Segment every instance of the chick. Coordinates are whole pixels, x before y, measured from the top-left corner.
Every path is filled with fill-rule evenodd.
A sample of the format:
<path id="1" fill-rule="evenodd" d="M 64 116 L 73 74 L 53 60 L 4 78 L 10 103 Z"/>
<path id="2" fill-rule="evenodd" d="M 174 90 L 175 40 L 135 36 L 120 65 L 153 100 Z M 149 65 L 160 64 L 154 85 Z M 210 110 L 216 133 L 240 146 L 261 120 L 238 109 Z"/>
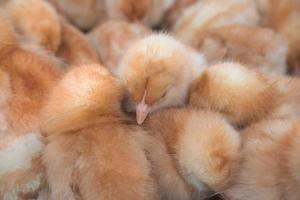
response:
<path id="1" fill-rule="evenodd" d="M 135 42 L 125 53 L 116 74 L 122 79 L 127 87 L 131 101 L 130 110 L 136 111 L 137 124 L 142 124 L 149 113 L 156 111 L 165 107 L 176 106 L 181 106 L 185 104 L 191 82 L 206 68 L 206 62 L 203 56 L 197 53 L 192 49 L 180 43 L 172 37 L 165 34 L 154 34 Z"/>
<path id="2" fill-rule="evenodd" d="M 115 73 L 118 64 L 124 53 L 131 43 L 145 36 L 151 32 L 147 27 L 137 23 L 132 23 L 120 21 L 107 21 L 94 29 L 88 36 L 90 42 L 98 52 L 100 56 L 102 62 L 111 72 Z"/>
<path id="3" fill-rule="evenodd" d="M 6 200 L 17 199 L 15 200 L 24 199 L 37 198 L 39 192 L 43 186 L 45 180 L 42 166 L 40 160 L 41 152 L 44 146 L 38 127 L 42 107 L 50 89 L 60 77 L 62 72 L 58 69 L 56 61 L 41 51 L 37 52 L 37 48 L 33 50 L 23 47 L 17 40 L 15 32 L 2 11 L 0 11 L 0 63 L 1 69 L 0 78 L 1 98 L 0 105 L 1 109 L 0 120 L 1 125 L 0 138 L 0 199 Z"/>
<path id="4" fill-rule="evenodd" d="M 133 125 L 132 126 L 120 109 L 120 103 L 123 96 L 123 88 L 119 81 L 111 75 L 104 67 L 97 65 L 88 65 L 72 69 L 54 89 L 50 97 L 44 112 L 45 121 L 42 129 L 44 134 L 48 136 L 48 144 L 45 149 L 43 160 L 47 170 L 47 175 L 51 193 L 51 199 L 60 200 L 73 200 L 77 197 L 83 200 L 93 200 L 101 198 L 108 200 L 152 200 L 157 199 L 155 185 L 153 180 L 150 176 L 150 165 L 147 159 L 143 144 L 143 140 L 147 140 L 146 136 L 146 132 Z"/>
<path id="5" fill-rule="evenodd" d="M 193 83 L 190 92 L 189 105 L 195 108 L 199 108 L 213 110 L 223 113 L 228 118 L 230 122 L 237 126 L 244 126 L 259 120 L 271 114 L 281 103 L 281 93 L 275 81 L 269 80 L 264 74 L 247 68 L 237 63 L 223 63 L 212 66 L 203 72 Z"/>
<path id="6" fill-rule="evenodd" d="M 173 26 L 184 11 L 188 6 L 192 5 L 198 1 L 199 0 L 175 0 L 175 2 L 166 13 L 163 19 L 162 24 L 163 22 L 162 27 L 165 29 L 169 29 Z"/>
<path id="7" fill-rule="evenodd" d="M 241 63 L 248 67 L 260 69 L 267 72 L 272 72 L 280 74 L 284 74 L 287 70 L 287 55 L 288 47 L 283 37 L 272 30 L 272 29 L 256 27 L 252 27 L 244 25 L 229 25 L 210 30 L 207 34 L 201 46 L 197 47 L 200 51 L 204 53 L 210 64 L 214 64 L 223 60 L 236 61 Z"/>
<path id="8" fill-rule="evenodd" d="M 98 57 L 97 52 L 89 43 L 85 35 L 81 33 L 78 29 L 73 26 L 66 20 L 62 19 L 61 26 L 62 24 L 62 40 L 56 55 L 64 61 L 70 66 L 78 66 L 82 64 L 89 64 L 98 63 L 100 62 Z"/>
<path id="9" fill-rule="evenodd" d="M 137 20 L 149 26 L 153 26 L 158 25 L 161 21 L 166 11 L 174 4 L 175 0 L 141 0 L 137 1 L 133 0 L 105 0 L 106 9 L 107 15 L 110 19 L 118 20 L 135 21 Z"/>
<path id="10" fill-rule="evenodd" d="M 211 193 L 211 189 L 215 192 L 219 192 L 226 188 L 230 182 L 232 176 L 237 170 L 239 158 L 239 152 L 241 143 L 239 134 L 220 114 L 208 111 L 199 111 L 191 109 L 173 108 L 160 111 L 149 116 L 145 123 L 152 131 L 153 136 L 157 141 L 148 149 L 150 159 L 153 163 L 154 176 L 158 179 L 158 187 L 163 199 L 177 200 L 206 199 Z"/>
<path id="11" fill-rule="evenodd" d="M 51 52 L 55 52 L 60 44 L 61 36 L 61 29 L 58 16 L 55 10 L 49 2 L 42 0 L 11 0 L 6 3 L 4 7 L 10 15 L 11 22 L 12 22 L 17 32 L 27 41 L 34 42 L 40 45 Z"/>
<path id="12" fill-rule="evenodd" d="M 257 0 L 263 20 L 263 25 L 274 29 L 278 32 L 283 35 L 283 36 L 287 41 L 289 46 L 288 59 L 289 68 L 291 73 L 299 74 L 300 70 L 300 34 L 299 36 L 300 28 L 300 20 L 299 22 L 300 14 L 300 0 L 283 0 L 279 1 L 273 0 Z"/>
<path id="13" fill-rule="evenodd" d="M 300 161 L 299 157 L 300 149 L 300 123 L 299 119 L 291 118 L 286 119 L 266 120 L 251 126 L 242 132 L 243 145 L 241 155 L 242 159 L 240 169 L 236 174 L 234 179 L 229 188 L 225 191 L 225 195 L 228 199 L 235 200 L 247 200 L 268 199 L 277 200 L 281 199 L 290 200 L 295 200 L 299 198 L 300 193 L 299 189 L 300 185 Z"/>
<path id="14" fill-rule="evenodd" d="M 206 33 L 212 28 L 216 28 L 221 26 L 233 24 L 243 24 L 253 26 L 258 25 L 260 19 L 256 5 L 254 1 L 244 0 L 201 0 L 187 8 L 182 14 L 177 21 L 172 29 L 172 30 L 177 37 L 186 43 L 193 46 L 198 46 L 202 44 L 204 38 Z"/>
<path id="15" fill-rule="evenodd" d="M 49 1 L 56 7 L 58 11 L 64 15 L 69 20 L 75 25 L 79 28 L 83 30 L 89 30 L 98 23 L 102 21 L 102 20 L 105 16 L 104 7 L 104 0 L 47 0 Z"/>

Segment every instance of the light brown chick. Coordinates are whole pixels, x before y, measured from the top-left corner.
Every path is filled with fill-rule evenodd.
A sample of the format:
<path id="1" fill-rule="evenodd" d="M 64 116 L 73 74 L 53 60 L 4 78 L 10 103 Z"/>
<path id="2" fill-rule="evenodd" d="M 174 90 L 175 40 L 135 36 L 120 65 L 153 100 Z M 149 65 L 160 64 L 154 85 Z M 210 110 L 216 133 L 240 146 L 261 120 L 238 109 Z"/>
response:
<path id="1" fill-rule="evenodd" d="M 89 30 L 104 18 L 105 14 L 104 9 L 104 0 L 47 0 L 49 1 L 56 7 L 59 12 L 69 19 L 72 23 L 78 27 L 83 30 Z"/>
<path id="2" fill-rule="evenodd" d="M 6 9 L 10 16 L 11 21 L 15 28 L 18 34 L 27 41 L 33 42 L 38 44 L 44 48 L 52 52 L 55 52 L 60 44 L 61 38 L 61 29 L 59 19 L 55 9 L 53 8 L 51 4 L 44 0 L 10 0 L 5 4 L 4 8 Z"/>
<path id="3" fill-rule="evenodd" d="M 169 29 L 173 26 L 184 11 L 187 7 L 197 2 L 199 0 L 175 0 L 175 2 L 166 13 L 163 19 L 162 23 L 162 27 L 165 29 Z"/>
<path id="4" fill-rule="evenodd" d="M 99 59 L 97 52 L 89 43 L 85 35 L 78 30 L 77 28 L 72 25 L 66 20 L 62 19 L 61 21 L 62 31 L 62 40 L 56 55 L 60 58 L 70 66 L 78 66 L 84 64 L 95 64 L 100 62 Z"/>
<path id="5" fill-rule="evenodd" d="M 270 80 L 263 74 L 257 71 L 251 70 L 237 63 L 222 63 L 210 67 L 206 70 L 193 83 L 190 93 L 189 105 L 195 108 L 199 108 L 213 110 L 223 113 L 229 120 L 232 124 L 239 126 L 244 126 L 261 119 L 272 113 L 272 111 L 280 105 L 281 101 L 281 93 L 278 88 L 275 81 Z"/>
<path id="6" fill-rule="evenodd" d="M 2 11 L 0 11 L 0 38 L 1 94 L 1 108 L 0 157 L 0 199 L 23 199 L 36 198 L 45 181 L 43 172 L 43 168 L 40 161 L 41 152 L 44 146 L 38 127 L 40 118 L 41 110 L 51 88 L 60 77 L 62 73 L 58 68 L 57 63 L 54 59 L 36 48 L 23 47 L 17 40 L 15 32 Z"/>
<path id="7" fill-rule="evenodd" d="M 266 72 L 274 72 L 280 74 L 284 74 L 287 70 L 287 55 L 288 47 L 283 37 L 272 30 L 267 28 L 254 27 L 243 25 L 230 25 L 210 30 L 207 34 L 201 46 L 197 47 L 207 58 L 210 65 L 226 60 L 229 61 L 236 61 L 241 63 L 248 67 L 261 69 Z"/>
<path id="8" fill-rule="evenodd" d="M 174 4 L 175 0 L 138 0 L 140 1 L 132 0 L 105 0 L 106 10 L 107 14 L 110 19 L 118 20 L 135 21 L 139 21 L 149 26 L 153 26 L 158 25 L 161 21 L 166 11 Z"/>
<path id="9" fill-rule="evenodd" d="M 126 50 L 134 41 L 139 39 L 145 36 L 151 32 L 149 28 L 141 24 L 122 21 L 107 21 L 97 27 L 89 33 L 88 37 L 90 42 L 98 52 L 99 55 L 104 66 L 108 68 L 113 74 L 117 68 L 119 62 Z"/>
<path id="10" fill-rule="evenodd" d="M 228 190 L 225 191 L 225 195 L 228 199 L 235 200 L 263 200 L 267 199 L 271 200 L 279 200 L 283 199 L 288 200 L 295 200 L 299 199 L 300 193 L 299 189 L 300 185 L 300 161 L 299 157 L 300 149 L 300 123 L 299 119 L 288 118 L 288 119 L 267 120 L 251 126 L 242 132 L 243 145 L 241 155 L 242 159 L 240 168 Z"/>
<path id="11" fill-rule="evenodd" d="M 181 106 L 185 104 L 188 95 L 188 91 L 191 83 L 206 67 L 206 62 L 203 56 L 192 49 L 184 45 L 171 36 L 162 33 L 160 34 L 153 34 L 135 42 L 125 53 L 117 70 L 117 74 L 124 82 L 129 92 L 130 99 L 132 104 L 129 106 L 131 111 L 136 111 L 137 123 L 141 125 L 149 113 L 153 112 L 166 107 L 177 106 Z"/>
<path id="12" fill-rule="evenodd" d="M 263 17 L 263 25 L 274 29 L 281 34 L 287 40 L 289 47 L 288 59 L 288 63 L 290 68 L 290 72 L 298 74 L 300 73 L 300 33 L 299 35 L 300 29 L 300 0 L 283 0 L 279 1 L 275 0 L 257 0 L 261 13 Z"/>
<path id="13" fill-rule="evenodd" d="M 124 91 L 120 82 L 109 73 L 104 67 L 97 65 L 85 66 L 72 69 L 54 89 L 50 97 L 44 112 L 45 116 L 43 131 L 48 137 L 49 143 L 46 147 L 44 154 L 44 163 L 47 169 L 47 175 L 51 193 L 51 199 L 60 200 L 74 200 L 78 197 L 83 200 L 95 200 L 101 198 L 108 200 L 152 200 L 157 199 L 155 186 L 154 182 L 150 176 L 150 165 L 147 159 L 143 144 L 147 141 L 146 132 L 133 125 L 132 126 L 121 111 L 120 104 Z"/>
<path id="14" fill-rule="evenodd" d="M 186 43 L 192 46 L 197 46 L 201 45 L 206 34 L 210 29 L 232 24 L 243 24 L 253 26 L 258 25 L 260 18 L 254 1 L 250 0 L 201 0 L 194 4 L 193 4 L 186 9 L 179 18 L 172 29 L 172 30 L 177 37 Z"/>
<path id="15" fill-rule="evenodd" d="M 220 114 L 208 111 L 199 111 L 191 109 L 179 109 L 173 108 L 160 111 L 151 115 L 145 123 L 151 130 L 156 141 L 148 150 L 150 159 L 153 163 L 153 172 L 158 181 L 158 187 L 163 199 L 176 200 L 206 199 L 214 192 L 219 192 L 226 188 L 230 182 L 233 174 L 237 171 L 238 161 L 239 161 L 240 139 L 239 134 Z"/>

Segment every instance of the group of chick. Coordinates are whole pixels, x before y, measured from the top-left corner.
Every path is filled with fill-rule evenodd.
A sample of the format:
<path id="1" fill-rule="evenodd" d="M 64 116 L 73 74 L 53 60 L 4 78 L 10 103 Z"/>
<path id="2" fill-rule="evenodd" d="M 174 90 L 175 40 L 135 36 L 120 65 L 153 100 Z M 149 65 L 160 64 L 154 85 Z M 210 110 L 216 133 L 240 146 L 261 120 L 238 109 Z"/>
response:
<path id="1" fill-rule="evenodd" d="M 300 0 L 0 0 L 0 200 L 194 200 L 203 199 L 258 200 L 300 200 L 300 79 L 293 75 L 300 73 Z"/>

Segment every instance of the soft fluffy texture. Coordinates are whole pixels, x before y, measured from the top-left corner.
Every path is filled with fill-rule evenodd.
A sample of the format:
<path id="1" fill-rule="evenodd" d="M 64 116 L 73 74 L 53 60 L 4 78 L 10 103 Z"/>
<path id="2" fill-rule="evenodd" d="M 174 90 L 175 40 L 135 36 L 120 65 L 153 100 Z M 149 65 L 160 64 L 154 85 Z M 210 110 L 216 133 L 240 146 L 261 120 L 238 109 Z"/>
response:
<path id="1" fill-rule="evenodd" d="M 159 186 L 163 199 L 179 199 L 183 200 L 196 199 L 205 199 L 211 194 L 210 190 L 217 192 L 221 191 L 228 186 L 233 175 L 237 169 L 239 159 L 240 139 L 239 133 L 219 114 L 207 111 L 200 111 L 189 109 L 177 109 L 173 108 L 164 110 L 151 115 L 146 122 L 146 126 L 150 128 L 156 141 L 150 148 L 150 159 L 152 160 L 154 173 L 158 180 Z"/>
<path id="2" fill-rule="evenodd" d="M 147 27 L 141 24 L 137 23 L 133 23 L 121 21 L 106 21 L 106 22 L 98 26 L 89 33 L 88 37 L 91 44 L 97 51 L 99 55 L 104 66 L 108 68 L 112 73 L 116 73 L 115 72 L 119 63 L 126 50 L 134 41 L 144 37 L 151 32 Z"/>
<path id="3" fill-rule="evenodd" d="M 193 82 L 193 83 L 190 93 L 189 105 L 195 108 L 200 108 L 214 110 L 223 113 L 234 125 L 243 126 L 259 120 L 270 114 L 280 104 L 281 96 L 276 84 L 276 81 L 271 81 L 263 74 L 254 70 L 250 70 L 240 64 L 234 63 L 223 63 L 212 66 L 205 70 L 201 76 Z"/>
<path id="4" fill-rule="evenodd" d="M 143 145 L 143 141 L 147 140 L 146 133 L 137 127 L 131 125 L 120 109 L 120 104 L 123 92 L 122 84 L 115 78 L 104 68 L 98 65 L 76 67 L 68 73 L 64 78 L 54 89 L 44 110 L 45 118 L 43 129 L 44 134 L 48 136 L 49 143 L 46 147 L 43 160 L 47 170 L 47 175 L 51 193 L 51 198 L 57 200 L 74 200 L 78 197 L 83 200 L 93 200 L 101 198 L 109 200 L 152 200 L 157 199 L 156 192 L 156 187 L 150 175 L 150 166 L 146 157 Z"/>
<path id="5" fill-rule="evenodd" d="M 248 67 L 257 68 L 269 73 L 273 73 L 284 74 L 287 70 L 287 55 L 288 47 L 282 36 L 271 29 L 266 28 L 254 27 L 243 25 L 229 25 L 210 30 L 207 34 L 202 45 L 196 48 L 205 54 L 210 64 L 214 64 L 226 60 L 239 62 Z"/>
<path id="6" fill-rule="evenodd" d="M 300 73 L 300 34 L 299 36 L 300 28 L 300 19 L 299 21 L 300 13 L 300 0 L 283 0 L 279 1 L 273 0 L 257 0 L 260 11 L 262 15 L 263 23 L 261 24 L 272 28 L 281 34 L 285 38 L 288 43 L 289 47 L 288 58 L 288 63 L 290 68 L 290 72 L 298 74 Z"/>
<path id="7" fill-rule="evenodd" d="M 229 189 L 225 191 L 225 195 L 230 199 L 235 200 L 250 200 L 265 199 L 280 200 L 278 199 L 294 200 L 298 199 L 300 194 L 299 190 L 300 178 L 299 166 L 300 162 L 299 156 L 300 148 L 300 133 L 299 120 L 297 119 L 289 118 L 284 120 L 269 120 L 263 121 L 248 128 L 242 132 L 243 141 L 242 154 L 241 153 L 242 159 L 240 169 Z"/>
<path id="8" fill-rule="evenodd" d="M 119 20 L 135 21 L 139 21 L 147 25 L 152 26 L 158 25 L 158 24 L 162 19 L 166 11 L 174 4 L 175 0 L 138 0 L 140 1 L 132 0 L 105 0 L 106 10 L 107 14 L 110 19 Z"/>
<path id="9" fill-rule="evenodd" d="M 44 0 L 9 0 L 5 5 L 6 10 L 9 14 L 11 22 L 14 26 L 17 33 L 27 41 L 36 43 L 40 45 L 44 48 L 52 52 L 55 52 L 60 44 L 61 38 L 61 29 L 58 15 L 55 10 L 50 3 Z"/>
<path id="10" fill-rule="evenodd" d="M 67 20 L 63 19 L 62 19 L 61 23 L 62 29 L 62 39 L 61 43 L 57 52 L 57 56 L 60 58 L 70 66 L 78 66 L 84 64 L 96 64 L 100 62 L 98 57 L 97 52 L 89 43 L 85 35 L 81 33 L 78 29 L 70 24 Z"/>
<path id="11" fill-rule="evenodd" d="M 187 8 L 180 17 L 173 27 L 173 31 L 178 38 L 184 41 L 184 42 L 193 46 L 201 45 L 205 36 L 206 32 L 212 28 L 216 28 L 221 26 L 233 24 L 244 24 L 253 26 L 258 25 L 260 19 L 257 10 L 256 5 L 254 1 L 244 0 L 201 0 Z"/>
<path id="12" fill-rule="evenodd" d="M 103 19 L 105 15 L 104 10 L 104 0 L 47 0 L 50 1 L 57 9 L 57 10 L 70 20 L 72 23 L 81 29 L 85 30 L 89 30 Z"/>
<path id="13" fill-rule="evenodd" d="M 0 198 L 7 200 L 25 198 L 37 198 L 39 191 L 43 185 L 45 180 L 43 172 L 43 168 L 40 162 L 40 156 L 44 145 L 38 129 L 41 111 L 47 97 L 49 91 L 57 80 L 59 80 L 62 73 L 59 69 L 59 65 L 54 58 L 50 57 L 42 51 L 32 47 L 23 47 L 17 40 L 15 32 L 2 12 L 0 15 L 0 56 L 1 74 L 0 78 L 1 92 L 1 116 L 0 167 Z"/>
<path id="14" fill-rule="evenodd" d="M 132 110 L 137 109 L 134 107 L 142 104 L 147 106 L 147 114 L 166 107 L 175 106 L 181 106 L 185 104 L 191 82 L 206 68 L 206 62 L 203 56 L 192 49 L 182 44 L 172 37 L 165 34 L 153 34 L 134 43 L 126 52 L 117 71 L 117 75 L 123 80 L 129 92 L 130 97 L 133 102 Z"/>

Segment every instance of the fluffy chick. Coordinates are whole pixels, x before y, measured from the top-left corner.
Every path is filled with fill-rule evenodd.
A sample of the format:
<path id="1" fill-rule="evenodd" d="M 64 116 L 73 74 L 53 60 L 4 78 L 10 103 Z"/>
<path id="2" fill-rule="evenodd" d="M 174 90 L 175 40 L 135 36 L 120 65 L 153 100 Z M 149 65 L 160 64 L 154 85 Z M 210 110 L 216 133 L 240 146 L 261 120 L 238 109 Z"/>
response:
<path id="1" fill-rule="evenodd" d="M 299 35 L 300 29 L 300 0 L 283 0 L 279 1 L 273 0 L 257 0 L 261 13 L 263 17 L 263 25 L 270 27 L 274 29 L 278 32 L 283 35 L 283 36 L 287 41 L 289 46 L 288 61 L 289 66 L 292 73 L 300 74 L 300 33 Z"/>
<path id="2" fill-rule="evenodd" d="M 211 189 L 215 192 L 221 191 L 229 185 L 232 176 L 237 169 L 239 158 L 240 142 L 240 138 L 239 134 L 220 114 L 208 111 L 199 111 L 190 109 L 170 108 L 155 113 L 148 118 L 145 123 L 150 129 L 156 141 L 149 149 L 149 155 L 150 159 L 153 163 L 153 172 L 158 181 L 158 187 L 163 199 L 177 200 L 206 199 L 211 193 Z"/>
<path id="3" fill-rule="evenodd" d="M 190 93 L 189 105 L 195 108 L 198 108 L 214 110 L 223 113 L 228 118 L 231 123 L 238 126 L 243 126 L 261 119 L 267 116 L 276 108 L 280 105 L 281 98 L 281 94 L 276 84 L 268 79 L 265 75 L 257 71 L 251 70 L 237 63 L 223 63 L 212 66 L 206 70 L 193 82 Z"/>
<path id="4" fill-rule="evenodd" d="M 44 182 L 43 168 L 39 159 L 44 145 L 39 132 L 38 127 L 41 111 L 49 91 L 56 81 L 60 78 L 61 74 L 54 59 L 36 48 L 32 49 L 25 48 L 18 43 L 15 33 L 4 14 L 0 10 L 0 38 L 1 94 L 1 101 L 0 105 L 1 109 L 0 121 L 1 125 L 0 158 L 0 199 L 22 199 L 37 198 L 39 192 Z"/>
<path id="5" fill-rule="evenodd" d="M 267 72 L 274 72 L 280 74 L 284 74 L 287 70 L 287 55 L 288 47 L 283 37 L 272 30 L 272 29 L 256 27 L 252 27 L 244 25 L 229 25 L 210 30 L 206 36 L 201 47 L 197 47 L 200 51 L 204 53 L 207 58 L 210 65 L 225 60 L 232 61 L 236 61 L 241 63 L 248 67 L 261 69 Z"/>
<path id="6" fill-rule="evenodd" d="M 137 20 L 149 26 L 154 26 L 159 24 L 163 17 L 166 11 L 174 4 L 175 0 L 141 0 L 137 1 L 133 0 L 105 0 L 107 14 L 110 19 L 119 20 L 135 21 Z"/>
<path id="7" fill-rule="evenodd" d="M 70 66 L 78 66 L 83 64 L 87 64 L 100 63 L 99 58 L 97 52 L 89 43 L 85 35 L 81 33 L 78 29 L 65 20 L 63 18 L 61 23 L 62 29 L 62 40 L 56 55 L 60 58 Z"/>
<path id="8" fill-rule="evenodd" d="M 124 56 L 117 70 L 117 74 L 124 82 L 128 89 L 130 98 L 132 103 L 130 107 L 131 110 L 136 110 L 137 123 L 141 125 L 147 116 L 147 114 L 158 110 L 165 107 L 184 105 L 186 100 L 191 82 L 206 68 L 206 62 L 203 56 L 197 53 L 192 49 L 182 44 L 172 37 L 165 34 L 153 34 L 132 44 L 129 49 L 125 52 Z"/>
<path id="9" fill-rule="evenodd" d="M 188 44 L 193 46 L 197 46 L 201 45 L 206 34 L 211 28 L 215 28 L 226 25 L 235 24 L 242 24 L 254 26 L 258 24 L 260 19 L 256 6 L 255 1 L 243 0 L 202 0 L 190 6 L 184 11 L 175 24 L 172 30 L 178 38 Z"/>
<path id="10" fill-rule="evenodd" d="M 104 66 L 108 68 L 114 74 L 118 64 L 124 53 L 131 43 L 145 36 L 151 32 L 147 27 L 141 24 L 122 21 L 107 21 L 97 27 L 89 33 L 88 37 L 90 42 L 98 52 L 99 55 Z"/>
<path id="11" fill-rule="evenodd" d="M 184 11 L 187 7 L 197 2 L 199 0 L 175 0 L 175 2 L 166 13 L 163 19 L 162 23 L 162 27 L 165 29 L 169 29 L 173 26 Z"/>
<path id="12" fill-rule="evenodd" d="M 91 66 L 84 66 L 72 69 L 54 89 L 50 97 L 44 112 L 45 116 L 43 131 L 48 137 L 49 142 L 44 153 L 44 163 L 47 169 L 47 175 L 51 193 L 51 199 L 60 200 L 75 200 L 77 195 L 81 200 L 93 200 L 101 198 L 109 200 L 152 200 L 157 199 L 154 182 L 150 176 L 150 167 L 142 143 L 146 138 L 146 133 L 137 127 L 129 124 L 120 108 L 120 103 L 123 96 L 123 88 L 119 81 L 115 78 L 102 66 L 95 65 Z"/>
<path id="13" fill-rule="evenodd" d="M 104 13 L 104 0 L 47 0 L 50 1 L 57 9 L 57 10 L 70 20 L 72 23 L 78 27 L 83 30 L 89 30 L 104 18 L 105 14 Z"/>
<path id="14" fill-rule="evenodd" d="M 229 199 L 236 200 L 247 200 L 268 199 L 277 200 L 281 199 L 290 200 L 295 200 L 299 198 L 300 193 L 299 189 L 300 185 L 300 161 L 299 157 L 300 149 L 300 123 L 299 119 L 288 118 L 286 119 L 267 120 L 251 126 L 242 132 L 242 136 L 243 144 L 241 156 L 242 157 L 241 166 L 228 190 L 226 190 L 225 194 Z"/>
<path id="15" fill-rule="evenodd" d="M 51 52 L 55 52 L 60 44 L 61 36 L 61 29 L 58 16 L 55 10 L 49 2 L 42 0 L 10 0 L 5 4 L 5 8 L 9 14 L 12 22 L 16 30 L 24 39 L 28 41 L 32 41 L 40 45 Z"/>

